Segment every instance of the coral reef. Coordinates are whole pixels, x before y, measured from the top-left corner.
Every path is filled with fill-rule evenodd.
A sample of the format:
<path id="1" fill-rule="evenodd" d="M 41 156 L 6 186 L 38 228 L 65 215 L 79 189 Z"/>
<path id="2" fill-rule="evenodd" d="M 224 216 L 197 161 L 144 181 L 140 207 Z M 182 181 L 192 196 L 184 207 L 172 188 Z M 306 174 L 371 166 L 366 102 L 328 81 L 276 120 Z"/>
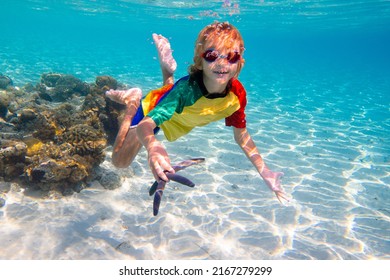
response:
<path id="1" fill-rule="evenodd" d="M 98 166 L 105 160 L 105 150 L 108 145 L 113 143 L 118 129 L 118 119 L 123 106 L 112 102 L 104 96 L 105 90 L 123 88 L 115 79 L 109 76 L 100 76 L 96 78 L 95 83 L 88 84 L 71 75 L 56 73 L 48 73 L 42 75 L 39 83 L 34 86 L 29 84 L 21 88 L 13 87 L 12 79 L 0 74 L 0 127 L 1 131 L 0 140 L 0 179 L 6 182 L 17 181 L 31 187 L 47 191 L 58 190 L 65 194 L 81 190 L 93 180 L 102 181 L 102 185 L 108 189 L 112 189 L 118 186 L 121 178 L 112 171 L 108 172 Z"/>
<path id="2" fill-rule="evenodd" d="M 90 86 L 79 79 L 71 75 L 67 75 L 55 73 L 50 73 L 41 75 L 41 81 L 37 88 L 39 92 L 40 97 L 49 101 L 63 101 L 71 99 L 75 95 L 79 95 L 83 96 L 87 95 L 90 91 Z"/>
<path id="3" fill-rule="evenodd" d="M 22 174 L 24 170 L 26 151 L 27 153 L 27 145 L 23 142 L 19 140 L 10 140 L 0 139 L 0 176 L 6 179 L 11 179 L 18 176 Z"/>

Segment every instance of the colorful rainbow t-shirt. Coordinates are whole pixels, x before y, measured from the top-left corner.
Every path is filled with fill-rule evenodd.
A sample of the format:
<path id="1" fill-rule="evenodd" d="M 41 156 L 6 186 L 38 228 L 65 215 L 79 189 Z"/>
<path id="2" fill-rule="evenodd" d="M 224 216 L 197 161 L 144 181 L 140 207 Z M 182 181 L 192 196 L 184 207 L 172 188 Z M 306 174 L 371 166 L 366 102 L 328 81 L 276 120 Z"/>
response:
<path id="1" fill-rule="evenodd" d="M 168 141 L 174 141 L 180 137 L 190 132 L 194 127 L 203 126 L 212 122 L 225 118 L 225 125 L 240 128 L 246 128 L 245 110 L 246 101 L 246 93 L 244 88 L 238 80 L 234 78 L 230 81 L 225 94 L 221 97 L 207 97 L 207 91 L 201 81 L 185 76 L 172 85 L 167 85 L 159 89 L 150 91 L 141 102 L 142 112 L 138 112 L 132 125 L 139 121 L 144 116 L 148 116 L 163 130 L 164 134 Z"/>

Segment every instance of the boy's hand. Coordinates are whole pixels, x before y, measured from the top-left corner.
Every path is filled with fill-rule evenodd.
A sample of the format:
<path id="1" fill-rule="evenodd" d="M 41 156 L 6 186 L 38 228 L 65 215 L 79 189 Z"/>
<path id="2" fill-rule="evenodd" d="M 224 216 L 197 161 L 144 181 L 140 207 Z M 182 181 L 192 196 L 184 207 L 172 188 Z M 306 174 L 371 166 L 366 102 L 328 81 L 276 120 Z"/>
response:
<path id="1" fill-rule="evenodd" d="M 263 179 L 269 188 L 274 192 L 280 203 L 282 203 L 282 199 L 287 201 L 288 203 L 289 199 L 287 195 L 283 190 L 281 187 L 280 179 L 285 174 L 281 172 L 274 172 L 270 170 L 269 170 L 267 166 L 264 166 L 264 168 L 260 175 Z"/>
<path id="2" fill-rule="evenodd" d="M 170 173 L 175 173 L 175 171 L 171 166 L 169 157 L 166 151 L 163 146 L 159 143 L 155 142 L 152 147 L 148 150 L 148 160 L 150 168 L 154 176 L 157 181 L 161 179 L 165 181 L 169 181 L 169 180 L 164 172 L 165 171 L 169 172 Z"/>

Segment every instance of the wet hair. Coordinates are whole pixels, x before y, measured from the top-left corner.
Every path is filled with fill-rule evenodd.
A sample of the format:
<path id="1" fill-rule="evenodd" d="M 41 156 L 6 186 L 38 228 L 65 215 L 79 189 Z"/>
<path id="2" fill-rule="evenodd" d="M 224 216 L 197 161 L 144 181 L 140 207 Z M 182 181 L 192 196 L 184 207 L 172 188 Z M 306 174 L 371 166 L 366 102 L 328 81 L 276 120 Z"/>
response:
<path id="1" fill-rule="evenodd" d="M 244 43 L 241 35 L 237 28 L 227 22 L 215 22 L 207 26 L 201 30 L 195 43 L 195 49 L 194 53 L 193 64 L 189 66 L 189 73 L 192 75 L 200 71 L 202 63 L 202 59 L 201 55 L 206 51 L 206 46 L 213 46 L 227 49 L 231 49 L 234 44 L 239 43 L 239 51 L 241 58 L 238 62 L 236 77 L 240 72 L 244 63 L 243 55 L 244 49 Z"/>

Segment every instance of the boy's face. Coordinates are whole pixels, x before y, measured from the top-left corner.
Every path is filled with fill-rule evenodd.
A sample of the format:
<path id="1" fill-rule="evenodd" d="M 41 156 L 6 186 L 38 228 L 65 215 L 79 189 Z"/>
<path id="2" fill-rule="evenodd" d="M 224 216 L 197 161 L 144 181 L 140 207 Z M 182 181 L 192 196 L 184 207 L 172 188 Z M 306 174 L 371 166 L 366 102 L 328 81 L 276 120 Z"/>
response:
<path id="1" fill-rule="evenodd" d="M 239 43 L 230 45 L 232 46 L 228 48 L 223 46 L 207 45 L 203 54 L 202 62 L 203 78 L 205 82 L 209 82 L 219 84 L 223 91 L 230 79 L 236 75 L 238 67 L 238 63 L 240 58 Z"/>

